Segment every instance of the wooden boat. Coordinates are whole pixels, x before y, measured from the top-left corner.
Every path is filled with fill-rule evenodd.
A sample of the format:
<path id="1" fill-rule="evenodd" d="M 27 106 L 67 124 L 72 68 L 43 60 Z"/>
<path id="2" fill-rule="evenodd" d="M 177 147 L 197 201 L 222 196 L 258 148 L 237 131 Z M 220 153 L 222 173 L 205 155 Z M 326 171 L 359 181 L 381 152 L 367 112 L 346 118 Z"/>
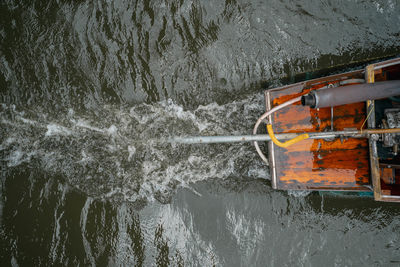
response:
<path id="1" fill-rule="evenodd" d="M 365 195 L 373 195 L 376 201 L 400 202 L 400 58 L 367 65 L 366 68 L 267 90 L 265 94 L 266 111 L 257 121 L 253 130 L 253 135 L 229 136 L 204 136 L 174 137 L 167 141 L 171 143 L 194 144 L 244 142 L 254 142 L 257 152 L 270 167 L 273 188 L 283 190 L 300 190 L 354 192 Z M 258 145 L 259 141 L 268 141 L 268 159 L 263 153 Z M 267 122 L 268 135 L 257 133 L 258 128 L 263 122 Z M 278 139 L 288 141 L 282 142 Z"/>
<path id="2" fill-rule="evenodd" d="M 296 133 L 308 133 L 314 137 L 302 140 L 287 147 L 280 147 L 272 141 L 268 141 L 268 159 L 270 167 L 273 188 L 283 190 L 341 191 L 348 192 L 371 192 L 377 201 L 400 202 L 400 154 L 398 150 L 400 139 L 400 98 L 393 96 L 389 98 L 363 101 L 329 107 L 313 108 L 303 103 L 297 102 L 273 113 L 267 117 L 275 132 L 279 134 Z M 400 58 L 390 60 L 369 65 L 366 68 L 344 73 L 302 82 L 265 91 L 265 99 L 267 112 L 281 104 L 300 96 L 310 95 L 312 91 L 325 90 L 342 90 L 348 86 L 362 85 L 400 80 Z"/>

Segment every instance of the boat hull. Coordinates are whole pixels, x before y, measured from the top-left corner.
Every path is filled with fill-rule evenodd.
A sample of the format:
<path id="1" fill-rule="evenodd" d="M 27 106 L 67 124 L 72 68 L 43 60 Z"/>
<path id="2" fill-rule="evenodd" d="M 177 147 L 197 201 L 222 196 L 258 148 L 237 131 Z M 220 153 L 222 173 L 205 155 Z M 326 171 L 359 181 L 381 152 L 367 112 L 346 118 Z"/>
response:
<path id="1" fill-rule="evenodd" d="M 268 142 L 268 154 L 273 188 L 283 190 L 302 190 L 362 192 L 374 192 L 375 200 L 385 200 L 382 196 L 379 161 L 376 152 L 376 140 L 349 138 L 336 138 L 334 139 L 307 139 L 286 148 L 279 147 L 272 142 Z M 369 107 L 373 101 L 368 101 L 316 109 L 308 106 L 304 106 L 299 102 L 274 113 L 268 118 L 276 133 L 297 133 L 340 131 L 351 129 L 372 128 L 376 127 L 374 120 L 374 112 L 370 112 Z M 349 85 L 388 80 L 390 72 L 400 71 L 400 59 L 395 59 L 367 66 L 367 68 L 330 76 L 298 83 L 265 91 L 266 111 L 296 97 L 308 94 L 311 90 L 319 90 L 329 87 L 342 88 Z M 397 201 L 395 197 L 388 201 Z M 397 75 L 391 75 L 396 79 Z"/>

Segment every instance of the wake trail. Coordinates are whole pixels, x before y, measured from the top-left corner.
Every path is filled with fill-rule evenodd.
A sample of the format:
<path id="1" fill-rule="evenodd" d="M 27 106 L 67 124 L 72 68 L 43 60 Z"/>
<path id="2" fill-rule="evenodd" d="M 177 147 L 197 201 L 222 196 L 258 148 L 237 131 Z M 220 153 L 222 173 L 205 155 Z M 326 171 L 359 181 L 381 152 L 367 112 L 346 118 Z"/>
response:
<path id="1" fill-rule="evenodd" d="M 95 114 L 78 114 L 71 109 L 64 114 L 44 114 L 36 110 L 27 110 L 11 105 L 2 104 L 0 110 L 0 150 L 7 169 L 22 165 L 51 173 L 61 174 L 70 185 L 95 198 L 115 198 L 130 201 L 145 200 L 150 201 L 154 200 L 167 201 L 177 187 L 191 188 L 192 183 L 209 179 L 240 179 L 269 178 L 268 170 L 258 158 L 251 144 L 209 145 L 186 145 L 164 142 L 174 136 L 205 135 L 231 135 L 249 133 L 256 118 L 263 110 L 262 97 L 252 96 L 245 99 L 222 105 L 214 103 L 206 106 L 200 106 L 194 110 L 185 110 L 171 100 L 150 104 L 142 104 L 131 107 L 123 107 L 105 106 Z"/>

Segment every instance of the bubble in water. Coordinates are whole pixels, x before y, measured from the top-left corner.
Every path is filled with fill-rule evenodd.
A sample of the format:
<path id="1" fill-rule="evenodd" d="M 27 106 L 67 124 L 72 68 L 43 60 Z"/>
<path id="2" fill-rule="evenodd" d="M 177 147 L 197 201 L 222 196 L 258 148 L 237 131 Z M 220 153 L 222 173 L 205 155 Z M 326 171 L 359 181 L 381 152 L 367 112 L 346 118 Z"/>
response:
<path id="1" fill-rule="evenodd" d="M 186 110 L 170 100 L 152 104 L 142 104 L 132 107 L 121 107 L 105 106 L 103 110 L 98 110 L 98 115 L 91 116 L 78 114 L 69 109 L 68 115 L 41 114 L 37 112 L 24 112 L 13 106 L 2 105 L 1 116 L 2 120 L 1 124 L 8 129 L 0 140 L 0 148 L 7 156 L 8 166 L 13 167 L 36 158 L 35 168 L 40 167 L 46 171 L 63 175 L 72 186 L 95 198 L 115 198 L 133 201 L 141 199 L 167 201 L 179 185 L 190 188 L 193 183 L 208 179 L 227 179 L 233 177 L 239 177 L 252 179 L 258 177 L 269 178 L 267 169 L 259 160 L 251 145 L 242 144 L 224 145 L 191 145 L 169 144 L 164 141 L 173 136 L 217 134 L 221 135 L 245 133 L 252 128 L 254 120 L 262 109 L 262 98 L 258 96 L 222 105 L 213 104 L 201 106 L 194 110 Z"/>

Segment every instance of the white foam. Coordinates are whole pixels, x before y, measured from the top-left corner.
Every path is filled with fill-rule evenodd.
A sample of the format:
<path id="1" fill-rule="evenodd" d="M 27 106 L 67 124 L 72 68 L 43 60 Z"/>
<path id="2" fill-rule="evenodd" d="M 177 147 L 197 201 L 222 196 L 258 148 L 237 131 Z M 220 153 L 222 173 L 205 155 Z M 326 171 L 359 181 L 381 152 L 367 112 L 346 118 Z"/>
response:
<path id="1" fill-rule="evenodd" d="M 35 125 L 37 123 L 35 121 L 31 120 L 21 117 L 18 118 L 25 123 L 32 125 Z"/>
<path id="2" fill-rule="evenodd" d="M 47 130 L 45 134 L 45 136 L 60 135 L 70 135 L 73 133 L 68 129 L 60 125 L 54 124 L 50 124 L 48 125 L 47 126 Z"/>
<path id="3" fill-rule="evenodd" d="M 4 117 L 10 130 L 4 138 L 0 148 L 6 151 L 8 166 L 15 166 L 30 159 L 34 156 L 39 158 L 39 163 L 44 170 L 63 175 L 71 185 L 93 196 L 100 198 L 118 197 L 130 201 L 145 199 L 152 201 L 156 198 L 171 195 L 177 187 L 184 187 L 191 190 L 193 184 L 206 179 L 226 179 L 230 177 L 268 178 L 266 167 L 260 163 L 251 146 L 241 145 L 227 145 L 223 146 L 207 145 L 196 147 L 175 144 L 171 145 L 157 141 L 174 135 L 221 134 L 228 134 L 236 132 L 247 132 L 253 125 L 254 114 L 262 109 L 262 98 L 255 97 L 221 105 L 214 103 L 191 110 L 187 110 L 170 100 L 152 104 L 142 104 L 129 108 L 106 106 L 97 117 L 81 116 L 70 110 L 66 119 L 64 114 L 59 118 L 51 116 L 52 123 L 47 122 L 50 115 L 31 112 L 23 117 L 26 121 L 13 119 L 22 113 L 12 106 L 6 107 L 14 116 Z M 50 136 L 57 136 L 60 140 L 56 146 Z M 45 135 L 41 134 L 44 126 L 46 130 Z M 36 127 L 40 131 L 32 131 L 32 127 Z M 18 144 L 18 149 L 12 148 Z"/>
<path id="4" fill-rule="evenodd" d="M 78 127 L 98 132 L 102 133 L 106 132 L 104 130 L 97 127 L 92 126 L 87 123 L 86 121 L 78 120 L 78 121 L 75 126 Z"/>
<path id="5" fill-rule="evenodd" d="M 14 167 L 19 165 L 25 162 L 29 162 L 33 156 L 37 154 L 36 151 L 31 151 L 27 153 L 24 152 L 19 149 L 15 150 L 13 150 L 6 159 L 7 161 L 7 166 L 10 167 Z"/>
<path id="6" fill-rule="evenodd" d="M 257 166 L 259 167 L 251 168 L 249 169 L 248 174 L 249 177 L 260 178 L 266 179 L 270 179 L 270 175 L 269 170 L 267 167 L 263 166 Z"/>
<path id="7" fill-rule="evenodd" d="M 82 150 L 81 153 L 82 158 L 81 159 L 79 162 L 82 163 L 90 162 L 92 159 L 89 155 L 88 156 L 84 150 Z"/>
<path id="8" fill-rule="evenodd" d="M 136 149 L 133 145 L 128 145 L 128 154 L 129 152 L 128 158 L 129 163 L 134 155 L 135 155 Z"/>
<path id="9" fill-rule="evenodd" d="M 114 135 L 116 134 L 118 130 L 116 126 L 115 125 L 111 125 L 107 130 L 107 133 L 110 135 Z"/>
<path id="10" fill-rule="evenodd" d="M 9 157 L 8 166 L 10 167 L 19 165 L 22 161 L 24 153 L 22 151 L 18 150 L 14 150 L 10 155 Z"/>
<path id="11" fill-rule="evenodd" d="M 311 192 L 312 191 L 300 190 L 289 190 L 287 191 L 290 196 L 299 197 L 303 198 L 304 197 L 308 196 Z"/>

